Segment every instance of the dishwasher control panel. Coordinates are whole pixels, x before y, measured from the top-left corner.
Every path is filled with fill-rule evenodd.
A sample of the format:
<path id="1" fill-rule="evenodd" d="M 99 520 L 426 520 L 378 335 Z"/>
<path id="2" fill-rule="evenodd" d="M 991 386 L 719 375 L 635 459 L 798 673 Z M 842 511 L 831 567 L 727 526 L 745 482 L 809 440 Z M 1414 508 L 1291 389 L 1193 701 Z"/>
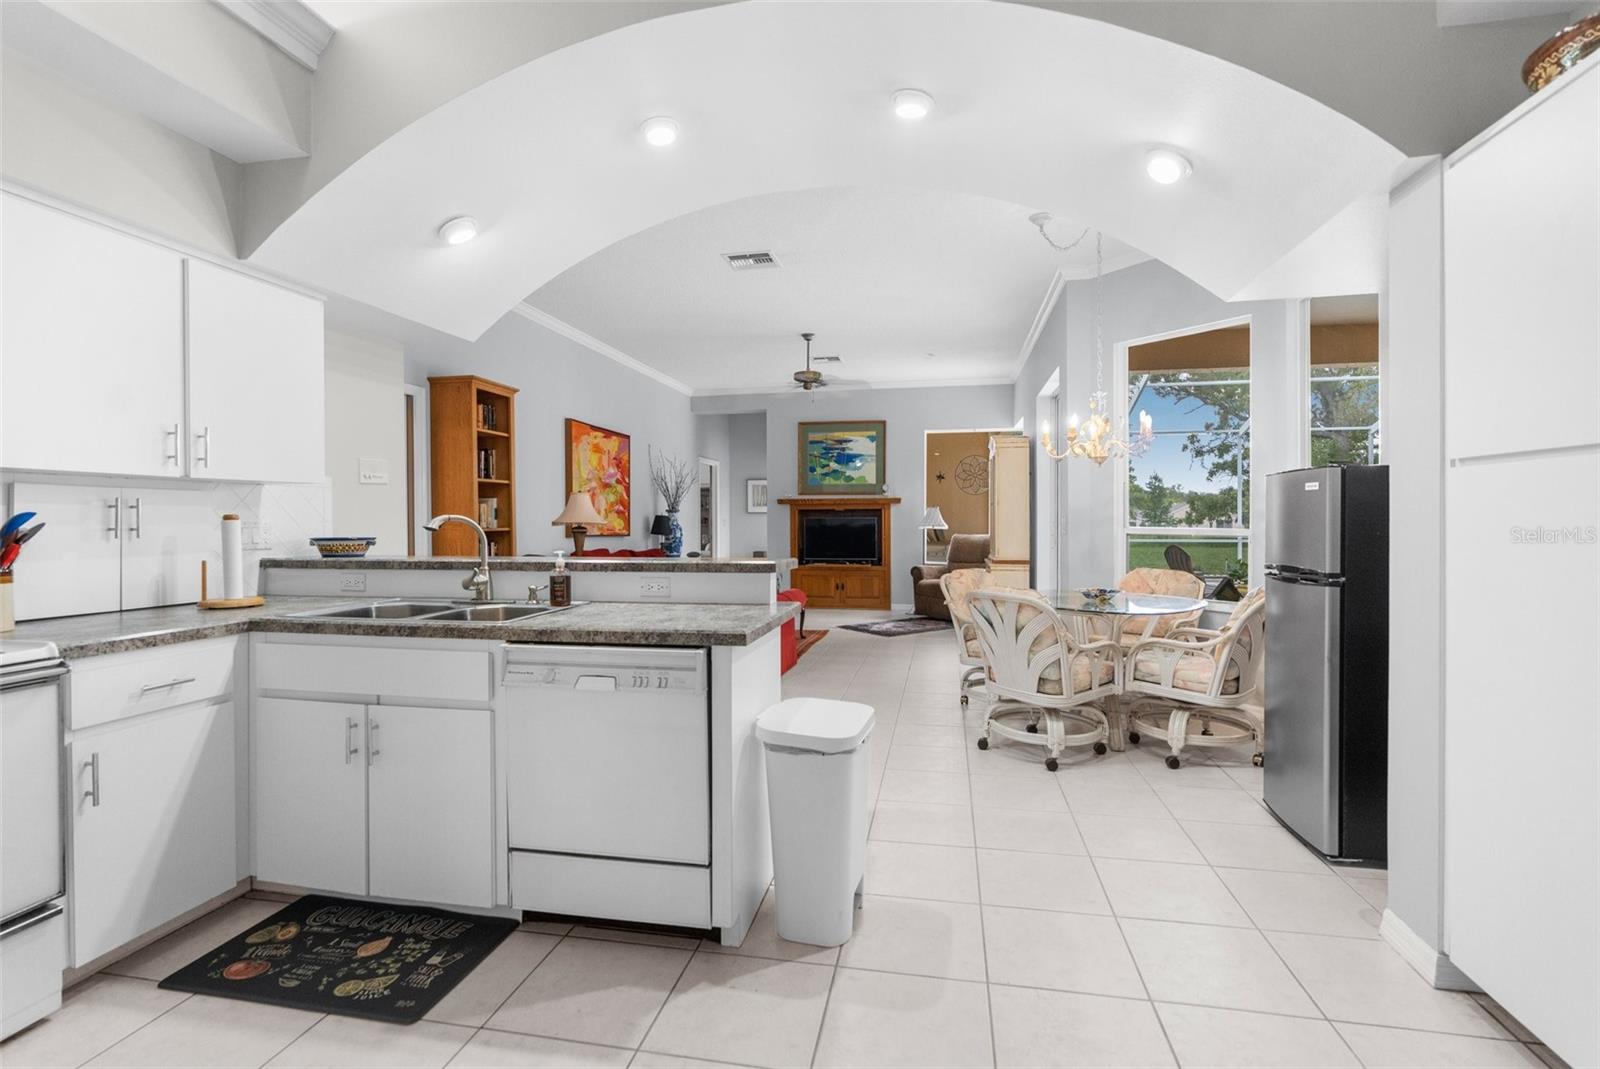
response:
<path id="1" fill-rule="evenodd" d="M 677 692 L 692 692 L 701 689 L 700 672 L 693 670 L 667 669 L 652 667 L 625 667 L 527 664 L 507 663 L 504 680 L 506 686 L 529 686 L 563 690 L 601 690 L 605 691 L 654 690 Z"/>

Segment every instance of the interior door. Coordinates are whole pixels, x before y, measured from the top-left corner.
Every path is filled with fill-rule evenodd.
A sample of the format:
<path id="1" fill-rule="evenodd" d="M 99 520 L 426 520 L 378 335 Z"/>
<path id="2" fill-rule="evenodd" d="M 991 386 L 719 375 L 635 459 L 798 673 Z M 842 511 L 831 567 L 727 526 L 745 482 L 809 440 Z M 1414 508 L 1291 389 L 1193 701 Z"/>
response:
<path id="1" fill-rule="evenodd" d="M 35 522 L 46 521 L 50 526 L 25 545 L 13 585 L 16 617 L 24 620 L 59 616 L 119 611 L 122 531 L 119 492 L 115 487 L 20 484 L 13 485 L 12 511 L 37 511 Z"/>
<path id="2" fill-rule="evenodd" d="M 268 698 L 256 701 L 251 719 L 252 819 L 256 877 L 271 882 L 359 895 L 367 893 L 367 772 L 365 748 L 365 708 L 359 704 Z"/>
<path id="3" fill-rule="evenodd" d="M 76 734 L 70 747 L 72 848 L 70 919 L 73 933 L 73 963 L 79 966 L 233 887 L 237 879 L 234 714 L 232 702 L 149 715 Z"/>
<path id="4" fill-rule="evenodd" d="M 1307 842 L 1327 855 L 1339 853 L 1339 725 L 1340 708 L 1338 674 L 1341 587 L 1269 578 L 1267 596 L 1266 716 L 1271 729 L 1267 732 L 1263 799 L 1274 813 Z"/>
<path id="5" fill-rule="evenodd" d="M 8 193 L 0 196 L 0 241 L 3 245 L 3 331 L 4 390 L 0 392 L 0 461 L 6 468 L 177 477 L 184 390 L 182 258 L 170 250 Z"/>
<path id="6" fill-rule="evenodd" d="M 476 906 L 493 905 L 492 719 L 490 711 L 371 705 L 368 710 L 370 894 L 377 896 Z"/>
<path id="7" fill-rule="evenodd" d="M 186 262 L 190 417 L 190 473 L 196 477 L 261 482 L 320 482 L 324 477 L 323 307 L 319 301 L 257 279 L 194 259 Z"/>
<path id="8" fill-rule="evenodd" d="M 194 602 L 199 598 L 199 560 L 216 556 L 219 543 L 218 515 L 207 494 L 191 489 L 125 489 L 122 495 L 122 529 L 121 604 L 122 610 Z M 211 579 L 213 596 L 221 596 L 222 576 L 215 564 Z"/>

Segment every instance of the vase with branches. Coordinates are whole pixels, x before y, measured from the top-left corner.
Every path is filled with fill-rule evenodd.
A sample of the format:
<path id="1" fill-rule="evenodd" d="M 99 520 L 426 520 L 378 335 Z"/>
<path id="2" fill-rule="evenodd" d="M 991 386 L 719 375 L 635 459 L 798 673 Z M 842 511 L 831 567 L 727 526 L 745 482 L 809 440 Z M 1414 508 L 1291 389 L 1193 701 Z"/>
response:
<path id="1" fill-rule="evenodd" d="M 696 470 L 690 463 L 657 451 L 651 446 L 649 453 L 649 459 L 651 482 L 658 496 L 664 503 L 670 531 L 664 539 L 663 547 L 668 557 L 680 557 L 682 552 L 683 534 L 678 514 L 682 503 L 697 481 Z"/>

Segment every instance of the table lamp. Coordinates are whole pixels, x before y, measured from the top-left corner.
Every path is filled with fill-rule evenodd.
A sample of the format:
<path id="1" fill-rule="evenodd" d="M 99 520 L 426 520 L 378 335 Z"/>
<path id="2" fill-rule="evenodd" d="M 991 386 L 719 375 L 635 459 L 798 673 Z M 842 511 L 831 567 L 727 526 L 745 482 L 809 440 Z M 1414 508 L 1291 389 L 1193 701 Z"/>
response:
<path id="1" fill-rule="evenodd" d="M 581 556 L 584 551 L 584 543 L 590 526 L 604 526 L 605 520 L 595 508 L 588 492 L 577 492 L 570 495 L 562 512 L 551 523 L 555 526 L 567 526 L 574 543 L 574 556 Z"/>
<path id="2" fill-rule="evenodd" d="M 654 517 L 649 533 L 654 536 L 665 538 L 671 534 L 671 526 L 669 517 L 664 514 L 659 514 Z"/>

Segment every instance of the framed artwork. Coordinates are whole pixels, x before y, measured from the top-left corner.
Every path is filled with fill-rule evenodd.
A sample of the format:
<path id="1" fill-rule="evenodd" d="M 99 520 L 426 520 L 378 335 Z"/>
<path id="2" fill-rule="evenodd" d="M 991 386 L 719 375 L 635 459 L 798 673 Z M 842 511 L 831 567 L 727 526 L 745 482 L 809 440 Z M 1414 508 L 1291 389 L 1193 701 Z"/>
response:
<path id="1" fill-rule="evenodd" d="M 798 492 L 802 495 L 836 494 L 881 495 L 885 481 L 886 423 L 882 421 L 802 422 L 798 424 Z"/>
<path id="2" fill-rule="evenodd" d="M 609 537 L 628 536 L 631 532 L 631 436 L 568 417 L 565 422 L 566 494 L 587 491 L 594 506 L 605 521 L 603 526 L 588 529 L 588 537 Z"/>
<path id="3" fill-rule="evenodd" d="M 764 479 L 747 479 L 747 500 L 746 509 L 747 513 L 768 513 L 768 480 Z"/>

